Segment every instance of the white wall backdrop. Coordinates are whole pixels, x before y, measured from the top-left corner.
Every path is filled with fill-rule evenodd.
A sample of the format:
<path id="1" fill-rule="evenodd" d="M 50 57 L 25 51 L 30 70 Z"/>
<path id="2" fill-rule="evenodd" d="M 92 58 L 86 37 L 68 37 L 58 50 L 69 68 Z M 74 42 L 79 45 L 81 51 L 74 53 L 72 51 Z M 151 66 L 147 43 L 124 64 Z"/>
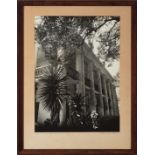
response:
<path id="1" fill-rule="evenodd" d="M 155 51 L 154 47 L 155 41 L 154 37 L 155 35 L 155 20 L 153 20 L 155 14 L 155 10 L 154 8 L 155 4 L 155 0 L 139 0 L 138 3 L 138 155 L 148 155 L 154 154 L 154 150 L 155 128 L 155 123 L 153 123 L 155 118 L 155 79 Z"/>
<path id="2" fill-rule="evenodd" d="M 17 24 L 16 14 L 17 16 L 16 9 L 16 0 L 10 0 L 8 1 L 1 1 L 0 8 L 0 61 L 0 108 L 1 106 L 0 115 L 0 146 L 1 144 L 0 150 L 0 154 L 7 155 L 16 155 L 17 141 L 16 143 L 17 131 L 17 122 L 16 124 L 17 116 L 17 87 L 16 89 L 17 81 L 17 72 L 16 68 L 17 60 L 17 36 L 16 38 L 17 30 L 16 22 Z"/>

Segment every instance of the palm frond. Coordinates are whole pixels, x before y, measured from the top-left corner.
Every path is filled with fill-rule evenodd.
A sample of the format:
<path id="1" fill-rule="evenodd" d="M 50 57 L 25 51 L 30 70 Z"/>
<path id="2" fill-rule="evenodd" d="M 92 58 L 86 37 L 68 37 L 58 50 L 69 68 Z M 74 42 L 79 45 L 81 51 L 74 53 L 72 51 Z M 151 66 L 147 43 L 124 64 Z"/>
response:
<path id="1" fill-rule="evenodd" d="M 55 109 L 58 112 L 57 110 L 59 109 L 62 103 L 63 97 L 65 96 L 66 92 L 66 84 L 67 76 L 64 75 L 64 67 L 62 66 L 55 67 L 49 66 L 49 68 L 45 70 L 44 69 L 44 74 L 40 80 L 38 86 L 37 95 L 38 101 L 40 101 L 43 105 L 46 110 L 51 111 L 54 113 L 55 113 Z"/>

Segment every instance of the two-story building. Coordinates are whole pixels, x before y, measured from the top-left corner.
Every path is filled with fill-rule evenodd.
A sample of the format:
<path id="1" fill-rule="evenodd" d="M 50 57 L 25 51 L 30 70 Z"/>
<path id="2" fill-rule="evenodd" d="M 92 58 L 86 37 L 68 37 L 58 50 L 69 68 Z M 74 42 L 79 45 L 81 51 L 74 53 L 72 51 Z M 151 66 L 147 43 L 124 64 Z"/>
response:
<path id="1" fill-rule="evenodd" d="M 86 96 L 84 100 L 83 110 L 83 114 L 89 114 L 90 112 L 95 110 L 99 115 L 103 117 L 114 116 L 119 116 L 118 99 L 117 100 L 116 90 L 112 76 L 110 74 L 105 67 L 98 59 L 93 53 L 91 48 L 89 48 L 87 44 L 82 45 L 78 50 L 77 48 L 73 49 L 74 53 L 70 59 L 70 60 L 69 64 L 65 66 L 66 68 L 66 73 L 68 76 L 71 82 L 68 82 L 67 89 L 68 93 L 73 93 L 77 92 L 83 94 L 81 95 Z M 49 61 L 47 58 L 48 53 L 44 52 L 44 51 L 41 46 L 36 45 L 36 71 L 35 75 L 36 81 L 36 83 L 41 76 L 43 74 L 42 69 L 49 66 Z M 36 120 L 37 121 L 41 123 L 46 119 L 49 117 L 50 119 L 50 114 L 46 111 L 43 108 L 41 104 L 39 104 Z"/>

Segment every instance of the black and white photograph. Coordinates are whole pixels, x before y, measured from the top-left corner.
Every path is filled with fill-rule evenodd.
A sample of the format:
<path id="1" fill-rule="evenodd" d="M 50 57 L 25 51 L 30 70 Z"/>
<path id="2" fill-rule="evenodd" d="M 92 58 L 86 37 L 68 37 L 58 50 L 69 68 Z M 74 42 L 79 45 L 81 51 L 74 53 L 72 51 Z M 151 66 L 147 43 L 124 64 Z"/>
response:
<path id="1" fill-rule="evenodd" d="M 35 38 L 35 72 L 34 70 L 35 78 L 35 101 L 34 105 L 35 111 L 35 132 L 79 131 L 106 132 L 119 132 L 120 130 L 120 83 L 120 20 L 120 16 L 35 16 L 34 20 Z"/>

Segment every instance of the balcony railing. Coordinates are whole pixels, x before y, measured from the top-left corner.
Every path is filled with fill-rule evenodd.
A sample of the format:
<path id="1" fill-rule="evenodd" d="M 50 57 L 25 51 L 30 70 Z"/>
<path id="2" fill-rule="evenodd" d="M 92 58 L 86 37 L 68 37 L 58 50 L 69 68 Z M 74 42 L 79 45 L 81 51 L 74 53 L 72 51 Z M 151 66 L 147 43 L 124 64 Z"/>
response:
<path id="1" fill-rule="evenodd" d="M 69 66 L 69 67 L 66 66 L 67 75 L 73 79 L 75 80 L 79 80 L 79 78 L 80 76 L 78 71 L 77 71 L 73 68 Z M 45 65 L 47 66 L 43 66 L 36 68 L 35 75 L 36 78 L 38 78 L 44 75 L 46 70 L 51 66 L 49 65 Z"/>

